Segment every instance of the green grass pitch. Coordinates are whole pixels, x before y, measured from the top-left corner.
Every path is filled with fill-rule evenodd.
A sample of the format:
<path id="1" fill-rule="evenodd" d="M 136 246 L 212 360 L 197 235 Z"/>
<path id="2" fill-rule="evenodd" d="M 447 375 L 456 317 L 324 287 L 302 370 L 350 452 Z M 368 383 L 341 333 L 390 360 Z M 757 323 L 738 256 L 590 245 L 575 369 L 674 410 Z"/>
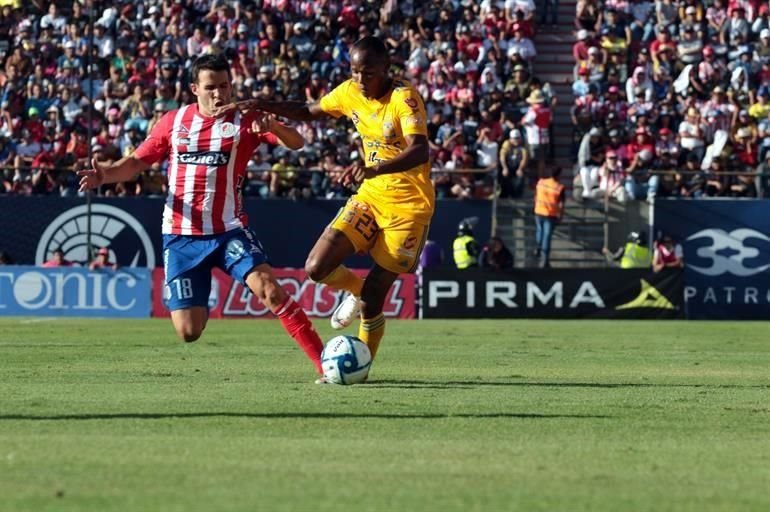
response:
<path id="1" fill-rule="evenodd" d="M 770 339 L 766 323 L 539 321 L 391 321 L 368 384 L 348 387 L 314 385 L 312 367 L 274 321 L 211 321 L 202 339 L 188 346 L 174 339 L 169 321 L 0 319 L 0 511 L 69 511 L 423 511 L 770 511 Z M 325 321 L 315 321 L 325 339 L 333 336 Z"/>

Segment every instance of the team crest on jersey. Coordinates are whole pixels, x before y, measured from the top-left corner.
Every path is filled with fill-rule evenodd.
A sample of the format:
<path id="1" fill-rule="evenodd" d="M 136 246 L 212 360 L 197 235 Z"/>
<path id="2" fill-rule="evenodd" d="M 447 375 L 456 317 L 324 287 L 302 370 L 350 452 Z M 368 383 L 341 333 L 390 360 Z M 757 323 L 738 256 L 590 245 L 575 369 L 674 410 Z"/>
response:
<path id="1" fill-rule="evenodd" d="M 360 122 L 360 118 L 359 114 L 355 111 L 352 111 L 351 118 L 352 122 L 356 125 Z"/>
<path id="2" fill-rule="evenodd" d="M 404 99 L 405 104 L 415 113 L 418 109 L 418 102 L 416 99 L 408 97 Z"/>
<path id="3" fill-rule="evenodd" d="M 229 122 L 225 122 L 218 126 L 218 136 L 222 138 L 232 138 L 235 134 L 235 127 L 233 123 Z"/>

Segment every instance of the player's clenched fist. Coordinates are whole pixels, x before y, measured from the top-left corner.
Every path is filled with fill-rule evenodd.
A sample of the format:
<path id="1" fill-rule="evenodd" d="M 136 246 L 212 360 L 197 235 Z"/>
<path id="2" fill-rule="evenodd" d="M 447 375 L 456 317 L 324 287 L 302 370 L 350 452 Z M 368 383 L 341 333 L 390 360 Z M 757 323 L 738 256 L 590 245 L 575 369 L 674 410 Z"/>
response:
<path id="1" fill-rule="evenodd" d="M 101 186 L 104 182 L 104 170 L 103 165 L 96 160 L 96 158 L 92 158 L 91 162 L 92 168 L 84 170 L 78 171 L 77 174 L 80 178 L 79 185 L 79 191 L 81 192 Z"/>

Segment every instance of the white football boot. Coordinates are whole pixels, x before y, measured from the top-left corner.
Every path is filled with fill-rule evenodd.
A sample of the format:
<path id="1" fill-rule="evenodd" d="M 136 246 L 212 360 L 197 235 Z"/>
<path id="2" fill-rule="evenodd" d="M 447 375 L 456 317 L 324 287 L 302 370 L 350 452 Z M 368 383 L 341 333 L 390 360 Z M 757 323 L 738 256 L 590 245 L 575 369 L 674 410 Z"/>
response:
<path id="1" fill-rule="evenodd" d="M 332 329 L 339 330 L 347 327 L 360 315 L 361 309 L 361 300 L 352 294 L 348 294 L 345 298 L 335 310 L 330 321 Z"/>

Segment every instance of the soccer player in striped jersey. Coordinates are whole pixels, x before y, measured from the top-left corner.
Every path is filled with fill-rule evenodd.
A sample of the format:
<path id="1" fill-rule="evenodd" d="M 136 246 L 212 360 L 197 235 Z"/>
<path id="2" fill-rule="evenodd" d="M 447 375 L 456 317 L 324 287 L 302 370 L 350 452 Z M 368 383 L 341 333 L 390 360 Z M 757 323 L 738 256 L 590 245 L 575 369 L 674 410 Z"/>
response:
<path id="1" fill-rule="evenodd" d="M 188 342 L 196 341 L 201 335 L 208 320 L 208 301 L 213 267 L 219 267 L 249 288 L 281 321 L 286 330 L 299 344 L 321 373 L 320 356 L 323 345 L 306 314 L 277 282 L 262 246 L 256 235 L 247 225 L 247 218 L 242 210 L 241 187 L 247 163 L 260 143 L 279 144 L 295 150 L 304 146 L 304 140 L 297 131 L 276 121 L 273 116 L 263 113 L 242 114 L 238 111 L 217 115 L 214 110 L 231 102 L 231 76 L 228 62 L 222 54 L 200 56 L 193 64 L 191 89 L 198 102 L 167 112 L 133 154 L 108 165 L 92 160 L 92 169 L 79 171 L 81 192 L 108 183 L 127 181 L 161 159 L 168 157 L 168 193 L 162 220 L 164 267 L 169 309 L 177 335 Z"/>
<path id="2" fill-rule="evenodd" d="M 425 106 L 419 94 L 409 83 L 389 77 L 389 54 L 382 41 L 374 37 L 365 37 L 355 43 L 351 52 L 351 77 L 314 103 L 291 101 L 248 100 L 220 108 L 222 112 L 240 111 L 244 113 L 264 111 L 295 120 L 311 120 L 344 116 L 351 119 L 361 137 L 365 161 L 353 165 L 343 177 L 343 183 L 360 183 L 360 187 L 322 234 L 309 254 L 305 267 L 310 279 L 350 293 L 332 315 L 332 327 L 338 329 L 346 327 L 361 314 L 359 336 L 375 355 L 384 333 L 383 305 L 390 287 L 400 273 L 412 272 L 416 269 L 434 210 L 435 192 L 431 182 Z M 345 259 L 357 252 L 369 252 L 375 264 L 364 280 L 342 265 Z"/>

